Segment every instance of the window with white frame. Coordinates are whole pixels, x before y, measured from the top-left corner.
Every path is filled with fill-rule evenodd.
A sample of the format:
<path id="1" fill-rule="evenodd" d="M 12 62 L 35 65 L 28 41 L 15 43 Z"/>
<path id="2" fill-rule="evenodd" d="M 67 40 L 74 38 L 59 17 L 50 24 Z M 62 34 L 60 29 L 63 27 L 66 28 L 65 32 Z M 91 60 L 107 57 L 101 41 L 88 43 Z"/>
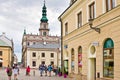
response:
<path id="1" fill-rule="evenodd" d="M 41 56 L 44 57 L 45 57 L 45 53 L 42 53 Z"/>
<path id="2" fill-rule="evenodd" d="M 35 67 L 36 65 L 36 61 L 32 61 L 32 66 Z"/>
<path id="3" fill-rule="evenodd" d="M 0 56 L 2 56 L 3 55 L 1 50 L 0 52 Z"/>
<path id="4" fill-rule="evenodd" d="M 36 57 L 36 53 L 34 51 L 32 54 L 32 57 Z"/>
<path id="5" fill-rule="evenodd" d="M 94 2 L 90 4 L 89 7 L 89 18 L 90 18 L 94 19 L 95 17 L 95 2 Z"/>
<path id="6" fill-rule="evenodd" d="M 106 6 L 106 12 L 114 8 L 115 6 L 115 0 L 105 0 Z"/>
<path id="7" fill-rule="evenodd" d="M 78 18 L 77 22 L 78 20 L 78 25 L 77 23 L 78 27 L 78 28 L 82 26 L 82 12 L 79 12 L 77 15 L 77 20 Z"/>
<path id="8" fill-rule="evenodd" d="M 51 58 L 55 57 L 54 56 L 54 53 L 51 53 Z"/>
<path id="9" fill-rule="evenodd" d="M 65 23 L 65 35 L 69 34 L 68 33 L 68 23 Z"/>
<path id="10" fill-rule="evenodd" d="M 54 61 L 51 61 L 50 63 L 51 65 L 54 64 Z"/>
<path id="11" fill-rule="evenodd" d="M 41 61 L 41 64 L 45 64 L 45 61 Z"/>

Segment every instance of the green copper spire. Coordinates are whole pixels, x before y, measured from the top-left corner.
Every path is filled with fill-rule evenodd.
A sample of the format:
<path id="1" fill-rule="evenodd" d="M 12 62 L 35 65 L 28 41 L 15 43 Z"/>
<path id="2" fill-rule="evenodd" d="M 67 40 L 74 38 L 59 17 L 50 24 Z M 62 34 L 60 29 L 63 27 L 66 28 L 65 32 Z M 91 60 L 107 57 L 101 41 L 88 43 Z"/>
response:
<path id="1" fill-rule="evenodd" d="M 46 16 L 47 16 L 46 12 L 47 12 L 45 4 L 45 0 L 44 1 L 44 5 L 42 9 L 42 15 L 41 22 L 47 22 L 48 20 Z"/>
<path id="2" fill-rule="evenodd" d="M 26 29 L 24 29 L 24 35 L 26 35 Z"/>

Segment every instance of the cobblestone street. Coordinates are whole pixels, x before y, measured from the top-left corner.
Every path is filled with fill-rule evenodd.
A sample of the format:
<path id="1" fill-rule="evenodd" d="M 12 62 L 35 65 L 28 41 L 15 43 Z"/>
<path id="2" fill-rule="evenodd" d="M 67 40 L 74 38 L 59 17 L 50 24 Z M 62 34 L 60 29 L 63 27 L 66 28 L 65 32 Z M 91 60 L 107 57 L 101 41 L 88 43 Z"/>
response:
<path id="1" fill-rule="evenodd" d="M 48 77 L 47 75 L 47 77 L 43 75 L 42 77 L 40 76 L 39 71 L 40 70 L 35 70 L 35 76 L 33 76 L 33 70 L 31 70 L 31 75 L 30 76 L 26 76 L 25 73 L 25 69 L 20 69 L 20 74 L 18 76 L 18 80 L 76 80 L 72 78 L 64 78 L 63 76 L 59 77 L 60 76 L 54 76 L 54 75 L 53 73 L 51 77 Z M 8 79 L 5 69 L 0 69 L 0 80 L 8 80 Z M 12 76 L 12 80 L 14 80 L 13 74 Z"/>

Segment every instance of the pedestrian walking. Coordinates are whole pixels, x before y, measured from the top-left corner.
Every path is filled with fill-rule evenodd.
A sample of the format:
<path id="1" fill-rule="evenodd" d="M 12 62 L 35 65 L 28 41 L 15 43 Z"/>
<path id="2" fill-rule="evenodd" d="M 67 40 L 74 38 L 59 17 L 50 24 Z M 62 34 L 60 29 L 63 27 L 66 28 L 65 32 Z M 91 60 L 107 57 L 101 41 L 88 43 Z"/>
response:
<path id="1" fill-rule="evenodd" d="M 17 77 L 19 69 L 18 68 L 16 64 L 13 68 L 14 80 L 17 80 Z"/>
<path id="2" fill-rule="evenodd" d="M 8 64 L 8 68 L 7 66 L 6 71 L 8 76 L 8 80 L 11 80 L 12 73 L 12 69 Z"/>
<path id="3" fill-rule="evenodd" d="M 53 68 L 52 65 L 49 65 L 48 67 L 49 77 L 51 77 L 51 72 Z"/>
<path id="4" fill-rule="evenodd" d="M 30 68 L 29 65 L 26 69 L 26 75 L 30 76 Z"/>
<path id="5" fill-rule="evenodd" d="M 40 64 L 39 67 L 40 72 L 40 76 L 42 76 L 44 68 L 44 64 Z"/>

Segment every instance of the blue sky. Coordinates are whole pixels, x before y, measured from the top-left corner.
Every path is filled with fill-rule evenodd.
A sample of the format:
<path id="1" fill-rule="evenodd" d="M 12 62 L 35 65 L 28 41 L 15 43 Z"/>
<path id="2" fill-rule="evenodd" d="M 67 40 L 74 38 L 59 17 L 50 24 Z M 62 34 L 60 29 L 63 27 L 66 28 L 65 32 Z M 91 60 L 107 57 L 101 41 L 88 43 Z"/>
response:
<path id="1" fill-rule="evenodd" d="M 5 32 L 7 37 L 10 39 L 13 39 L 14 43 L 14 49 L 15 53 L 17 56 L 19 61 L 21 61 L 22 50 L 21 49 L 22 36 L 23 36 L 24 29 L 26 29 L 27 34 L 35 34 L 39 33 L 38 30 L 40 26 L 39 27 L 41 16 L 42 18 L 42 9 L 44 0 L 0 0 L 0 34 L 1 36 L 2 32 Z M 70 0 L 46 0 L 47 14 L 50 31 L 50 34 L 53 35 L 60 35 L 60 22 L 58 21 L 58 17 L 69 5 Z"/>

